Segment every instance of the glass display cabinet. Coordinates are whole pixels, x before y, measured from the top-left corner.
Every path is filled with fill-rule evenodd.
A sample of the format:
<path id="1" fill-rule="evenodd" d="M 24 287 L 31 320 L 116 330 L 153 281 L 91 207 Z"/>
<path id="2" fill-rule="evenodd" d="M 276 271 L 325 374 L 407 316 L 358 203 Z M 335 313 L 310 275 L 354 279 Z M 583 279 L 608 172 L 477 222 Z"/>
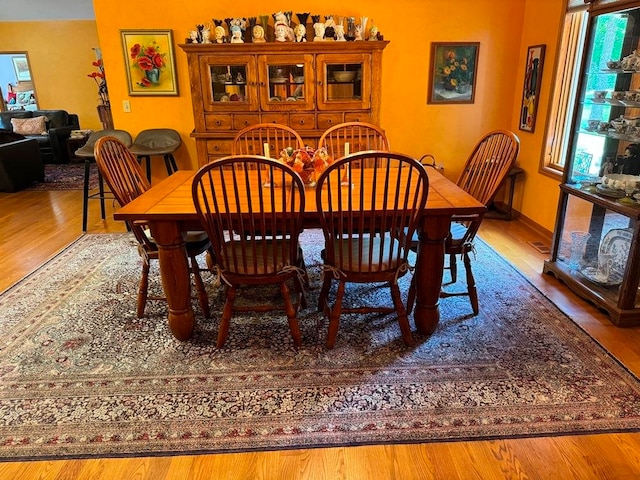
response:
<path id="1" fill-rule="evenodd" d="M 567 153 L 550 259 L 544 262 L 544 272 L 554 274 L 574 291 L 607 312 L 615 325 L 624 326 L 640 324 L 640 246 L 638 241 L 640 212 L 640 158 L 633 155 L 634 145 L 640 143 L 640 54 L 640 13 L 640 2 L 614 2 L 606 0 L 590 4 L 585 46 L 571 128 L 572 136 Z"/>
<path id="2" fill-rule="evenodd" d="M 361 121 L 378 124 L 380 111 L 382 54 L 389 41 L 365 41 L 339 42 L 328 41 L 296 43 L 285 42 L 230 44 L 184 44 L 179 46 L 187 54 L 195 128 L 191 136 L 195 137 L 199 166 L 231 153 L 232 140 L 238 131 L 250 125 L 261 123 L 277 123 L 289 126 L 298 131 L 307 145 L 315 147 L 319 138 L 326 129 L 342 122 Z"/>

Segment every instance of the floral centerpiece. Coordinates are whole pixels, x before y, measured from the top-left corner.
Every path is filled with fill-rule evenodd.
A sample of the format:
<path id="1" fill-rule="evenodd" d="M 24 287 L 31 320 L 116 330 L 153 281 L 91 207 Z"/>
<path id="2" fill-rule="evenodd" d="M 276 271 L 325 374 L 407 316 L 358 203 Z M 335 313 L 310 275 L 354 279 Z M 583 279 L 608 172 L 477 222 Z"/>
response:
<path id="1" fill-rule="evenodd" d="M 106 80 L 102 58 L 93 62 L 92 61 L 92 65 L 97 68 L 97 70 L 87 75 L 88 77 L 93 78 L 97 85 L 101 104 L 108 107 L 110 103 L 109 100 L 108 92 Z"/>
<path id="2" fill-rule="evenodd" d="M 444 88 L 447 90 L 459 90 L 466 85 L 470 85 L 471 78 L 468 64 L 469 59 L 465 57 L 458 58 L 458 57 L 455 51 L 448 51 L 445 56 L 444 65 L 438 70 L 444 83 Z"/>
<path id="3" fill-rule="evenodd" d="M 147 87 L 160 83 L 160 74 L 166 64 L 165 53 L 160 53 L 160 49 L 158 43 L 154 41 L 149 45 L 143 46 L 137 43 L 130 48 L 130 56 L 136 66 L 142 70 L 144 75 L 138 84 L 143 87 Z"/>
<path id="4" fill-rule="evenodd" d="M 314 175 L 318 173 L 322 172 L 332 161 L 325 148 L 315 150 L 309 147 L 302 149 L 294 149 L 291 147 L 286 147 L 280 154 L 280 161 L 288 165 L 299 174 L 304 183 L 308 185 L 315 185 Z"/>

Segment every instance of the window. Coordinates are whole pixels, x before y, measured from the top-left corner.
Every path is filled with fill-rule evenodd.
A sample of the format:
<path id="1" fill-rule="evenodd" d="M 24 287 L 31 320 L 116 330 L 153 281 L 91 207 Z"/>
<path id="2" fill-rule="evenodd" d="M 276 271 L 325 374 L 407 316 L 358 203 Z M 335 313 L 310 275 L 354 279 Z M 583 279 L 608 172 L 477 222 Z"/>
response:
<path id="1" fill-rule="evenodd" d="M 563 170 L 570 135 L 569 131 L 573 105 L 577 94 L 578 72 L 583 51 L 587 12 L 583 7 L 579 10 L 569 9 L 566 15 L 560 44 L 558 50 L 557 66 L 553 84 L 554 88 L 547 127 L 546 138 L 541 165 L 543 172 L 561 175 Z M 569 8 L 573 2 L 569 1 Z"/>

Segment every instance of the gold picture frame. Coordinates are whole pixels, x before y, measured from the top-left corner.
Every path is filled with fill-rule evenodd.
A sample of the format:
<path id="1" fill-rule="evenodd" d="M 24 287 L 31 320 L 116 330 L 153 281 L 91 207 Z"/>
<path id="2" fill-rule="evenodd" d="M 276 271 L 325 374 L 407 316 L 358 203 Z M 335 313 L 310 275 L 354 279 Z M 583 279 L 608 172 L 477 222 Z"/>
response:
<path id="1" fill-rule="evenodd" d="M 178 88 L 173 43 L 172 30 L 120 30 L 125 63 L 125 69 L 127 76 L 128 92 L 130 96 L 178 96 Z"/>
<path id="2" fill-rule="evenodd" d="M 432 104 L 465 104 L 474 103 L 480 42 L 432 42 L 430 65 L 430 86 L 427 103 Z"/>

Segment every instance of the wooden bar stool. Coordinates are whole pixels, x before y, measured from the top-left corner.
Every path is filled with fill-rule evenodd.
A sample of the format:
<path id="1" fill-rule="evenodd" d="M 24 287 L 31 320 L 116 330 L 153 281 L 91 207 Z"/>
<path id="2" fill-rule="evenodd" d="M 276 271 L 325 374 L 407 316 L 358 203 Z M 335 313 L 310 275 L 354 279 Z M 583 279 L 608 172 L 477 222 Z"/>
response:
<path id="1" fill-rule="evenodd" d="M 148 181 L 151 182 L 151 156 L 162 156 L 164 160 L 168 176 L 178 170 L 173 152 L 179 148 L 181 144 L 181 138 L 178 132 L 172 129 L 158 128 L 160 129 L 149 129 L 141 131 L 136 137 L 130 148 L 130 150 L 138 159 L 141 164 L 143 159 L 146 161 L 146 173 Z"/>
<path id="2" fill-rule="evenodd" d="M 94 150 L 95 144 L 99 138 L 107 136 L 112 136 L 117 138 L 128 147 L 132 145 L 132 138 L 130 134 L 123 130 L 103 130 L 92 133 L 83 147 L 75 151 L 76 156 L 84 159 L 85 163 L 84 176 L 83 208 L 82 231 L 86 232 L 87 228 L 88 208 L 88 199 L 95 199 L 100 200 L 101 204 L 101 217 L 104 221 L 106 215 L 104 199 L 108 198 L 114 198 L 105 196 L 104 183 L 102 176 L 98 170 L 99 191 L 90 195 L 89 188 L 90 169 L 92 163 L 95 163 Z"/>

